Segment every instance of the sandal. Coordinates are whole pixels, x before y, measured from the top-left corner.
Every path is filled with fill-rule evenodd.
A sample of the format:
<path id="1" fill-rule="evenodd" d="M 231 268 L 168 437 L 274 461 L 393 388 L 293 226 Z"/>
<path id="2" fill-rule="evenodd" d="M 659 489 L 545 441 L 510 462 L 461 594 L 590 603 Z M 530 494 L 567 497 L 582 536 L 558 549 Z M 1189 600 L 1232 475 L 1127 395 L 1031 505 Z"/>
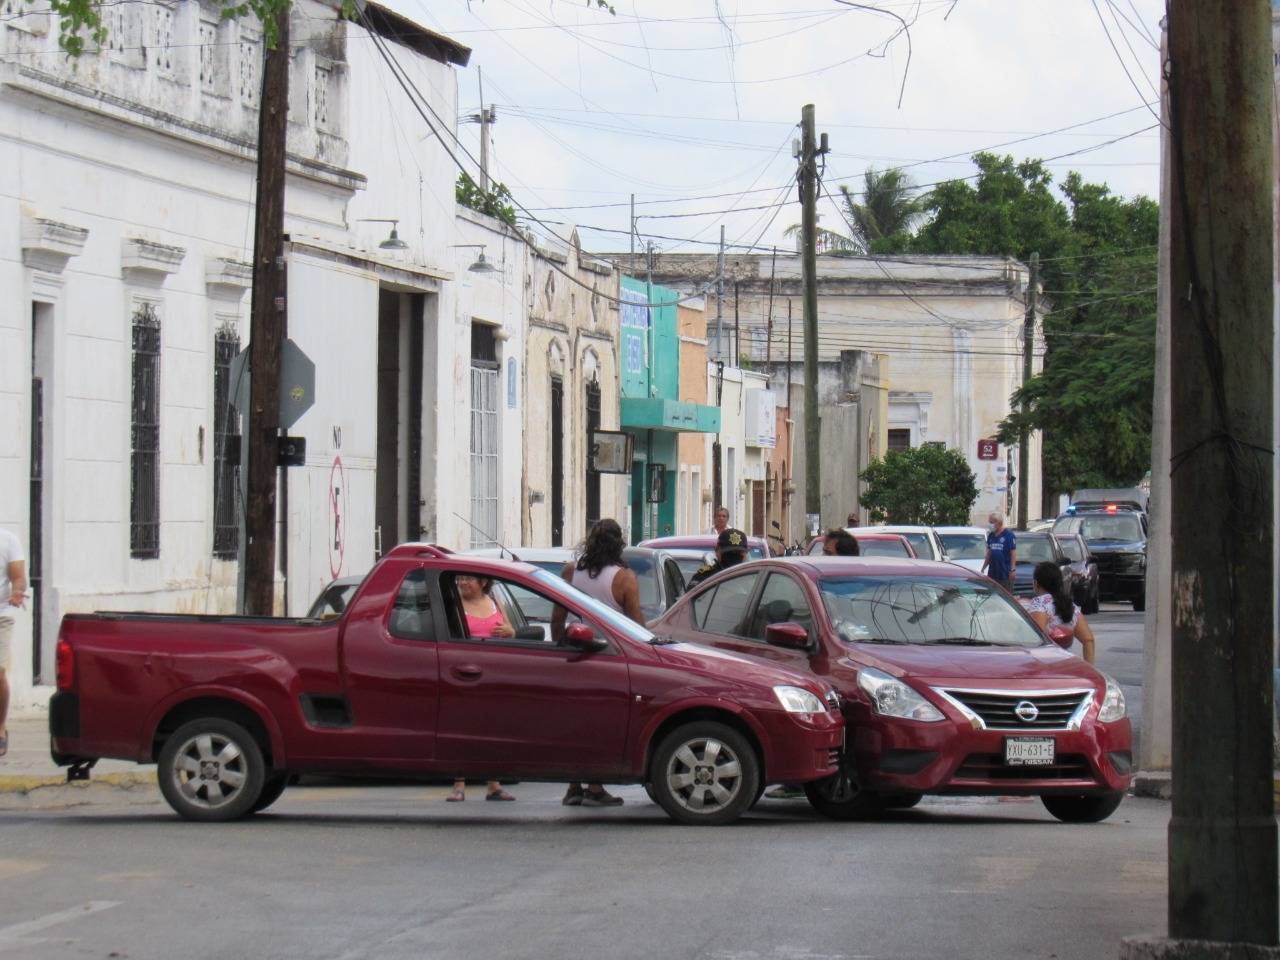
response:
<path id="1" fill-rule="evenodd" d="M 446 798 L 446 802 L 462 802 L 466 799 L 464 790 L 457 788 L 453 788 Z"/>
<path id="2" fill-rule="evenodd" d="M 500 789 L 486 794 L 486 801 L 513 801 L 516 799 L 514 796 L 502 789 Z"/>
<path id="3" fill-rule="evenodd" d="M 8 743 L 7 733 L 3 735 L 0 735 L 0 757 L 7 755 Z"/>

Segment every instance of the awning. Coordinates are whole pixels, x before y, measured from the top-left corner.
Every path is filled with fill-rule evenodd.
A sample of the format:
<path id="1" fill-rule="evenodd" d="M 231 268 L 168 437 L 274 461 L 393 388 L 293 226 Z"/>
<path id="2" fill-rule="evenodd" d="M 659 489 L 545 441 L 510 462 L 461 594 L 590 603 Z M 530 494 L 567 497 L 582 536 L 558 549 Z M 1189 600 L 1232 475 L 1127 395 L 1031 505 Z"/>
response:
<path id="1" fill-rule="evenodd" d="M 721 430 L 721 411 L 719 407 L 659 398 L 621 398 L 620 424 L 623 429 L 647 429 L 686 432 L 715 433 Z"/>

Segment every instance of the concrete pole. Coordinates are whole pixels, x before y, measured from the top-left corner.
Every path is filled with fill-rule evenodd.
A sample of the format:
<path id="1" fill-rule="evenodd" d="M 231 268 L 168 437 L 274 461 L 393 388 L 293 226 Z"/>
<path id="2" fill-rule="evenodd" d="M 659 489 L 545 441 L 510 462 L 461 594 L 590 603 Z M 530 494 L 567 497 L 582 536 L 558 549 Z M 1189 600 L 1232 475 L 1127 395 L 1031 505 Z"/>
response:
<path id="1" fill-rule="evenodd" d="M 816 189 L 817 181 L 816 158 L 815 107 L 810 103 L 802 108 L 802 135 L 799 162 L 799 189 L 802 208 L 802 261 L 804 358 L 805 509 L 807 514 L 819 515 L 821 503 L 820 428 L 818 401 L 818 354 L 816 256 Z"/>
<path id="2" fill-rule="evenodd" d="M 1274 639 L 1273 371 L 1275 228 L 1273 217 L 1271 14 L 1268 0 L 1170 0 L 1168 22 L 1171 131 L 1171 428 L 1173 660 L 1172 818 L 1169 829 L 1169 937 L 1272 946 L 1278 943 L 1277 825 L 1274 813 L 1272 740 Z"/>
<path id="3" fill-rule="evenodd" d="M 259 131 L 255 238 L 251 300 L 250 355 L 250 399 L 246 443 L 248 456 L 241 594 L 246 615 L 268 616 L 273 615 L 276 557 L 277 481 L 280 365 L 285 313 L 285 292 L 283 288 L 285 166 L 289 75 L 289 12 L 287 8 L 277 14 L 278 36 L 276 47 L 265 52 Z"/>
<path id="4" fill-rule="evenodd" d="M 1039 253 L 1034 251 L 1031 255 L 1024 324 L 1023 362 L 1022 385 L 1024 389 L 1033 375 L 1033 364 L 1039 277 Z M 1030 445 L 1031 432 L 1024 422 L 1019 441 L 1019 466 L 1017 508 L 1018 514 L 1012 526 L 1021 527 L 1030 521 L 1029 509 Z M 1030 402 L 1025 397 L 1021 404 L 1023 416 L 1030 415 Z"/>

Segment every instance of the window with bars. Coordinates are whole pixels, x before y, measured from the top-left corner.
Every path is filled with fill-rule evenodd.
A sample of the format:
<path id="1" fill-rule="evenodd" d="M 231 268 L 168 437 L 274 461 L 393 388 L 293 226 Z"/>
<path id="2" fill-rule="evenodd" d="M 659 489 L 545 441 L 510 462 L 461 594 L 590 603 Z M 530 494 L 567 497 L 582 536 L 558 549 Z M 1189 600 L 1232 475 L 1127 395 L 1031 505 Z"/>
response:
<path id="1" fill-rule="evenodd" d="M 910 428 L 895 428 L 887 430 L 887 449 L 890 451 L 903 451 L 911 449 L 911 432 Z"/>
<path id="2" fill-rule="evenodd" d="M 231 385 L 230 381 L 232 361 L 240 351 L 240 337 L 233 327 L 225 327 L 215 333 L 214 368 L 214 472 L 213 476 L 214 532 L 213 555 L 219 559 L 229 560 L 237 558 L 239 543 L 239 514 L 237 508 L 236 492 L 238 485 L 239 467 L 228 458 L 228 445 L 239 441 L 230 408 Z"/>
<path id="3" fill-rule="evenodd" d="M 133 558 L 150 559 L 159 557 L 159 412 L 160 320 L 153 303 L 141 303 L 135 309 L 132 320 L 132 379 L 130 547 Z"/>

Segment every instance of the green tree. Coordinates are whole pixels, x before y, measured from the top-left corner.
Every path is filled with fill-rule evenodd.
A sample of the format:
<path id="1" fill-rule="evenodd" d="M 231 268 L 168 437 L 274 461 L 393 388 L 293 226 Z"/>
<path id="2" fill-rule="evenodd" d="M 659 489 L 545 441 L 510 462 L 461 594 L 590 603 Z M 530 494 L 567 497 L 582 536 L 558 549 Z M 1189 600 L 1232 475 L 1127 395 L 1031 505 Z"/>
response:
<path id="1" fill-rule="evenodd" d="M 455 196 L 458 203 L 476 211 L 505 221 L 512 226 L 516 226 L 516 215 L 511 193 L 504 184 L 495 182 L 491 190 L 486 195 L 466 172 L 459 174 L 455 187 Z"/>
<path id="2" fill-rule="evenodd" d="M 872 521 L 886 521 L 897 524 L 962 525 L 969 522 L 970 512 L 978 494 L 975 475 L 960 451 L 927 445 L 906 450 L 889 451 L 884 458 L 874 460 L 859 476 L 867 485 L 859 500 L 860 504 L 869 509 Z"/>
<path id="3" fill-rule="evenodd" d="M 927 215 L 921 201 L 915 197 L 916 186 L 900 168 L 890 168 L 879 173 L 872 167 L 865 172 L 865 185 L 861 202 L 846 184 L 841 184 L 839 208 L 847 233 L 817 228 L 819 242 L 833 254 L 892 254 L 906 252 L 911 244 L 911 233 Z M 788 227 L 785 233 L 791 236 L 799 234 L 799 224 Z"/>
<path id="4" fill-rule="evenodd" d="M 1145 197 L 1129 199 L 1114 196 L 1106 185 L 1086 183 L 1077 173 L 1068 174 L 1058 196 L 1042 163 L 978 153 L 976 182 L 952 181 L 938 185 L 924 201 L 933 219 L 916 233 L 912 249 L 919 253 L 995 254 L 1027 260 L 1032 252 L 1041 253 L 1045 348 L 1043 371 L 1011 396 L 1011 414 L 1001 422 L 998 438 L 1005 444 L 1018 442 L 1022 428 L 1043 431 L 1044 494 L 1053 495 L 1084 486 L 1127 486 L 1137 481 L 1149 467 L 1154 361 L 1156 261 L 1159 213 L 1157 203 Z M 1029 400 L 1029 412 L 1023 416 L 1022 399 Z"/>

